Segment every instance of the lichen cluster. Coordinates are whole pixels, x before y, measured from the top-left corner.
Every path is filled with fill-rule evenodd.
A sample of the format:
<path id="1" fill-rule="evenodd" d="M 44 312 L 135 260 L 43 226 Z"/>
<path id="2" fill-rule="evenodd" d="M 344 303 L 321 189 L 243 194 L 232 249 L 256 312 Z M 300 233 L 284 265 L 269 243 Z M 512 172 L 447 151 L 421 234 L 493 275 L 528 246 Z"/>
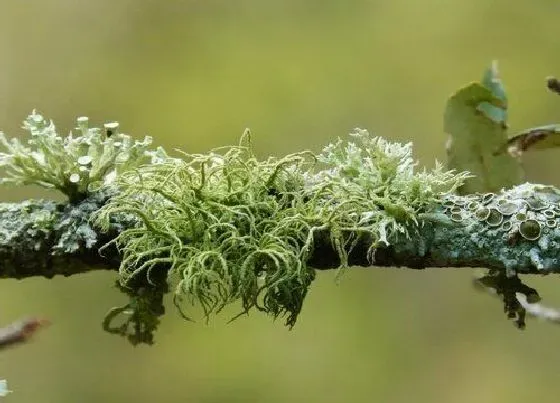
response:
<path id="1" fill-rule="evenodd" d="M 67 195 L 71 202 L 77 202 L 84 199 L 88 194 L 98 191 L 112 183 L 118 173 L 146 163 L 155 163 L 167 156 L 161 147 L 150 151 L 152 139 L 147 136 L 142 141 L 134 140 L 129 136 L 118 132 L 118 123 L 108 123 L 103 130 L 99 128 L 88 128 L 88 117 L 80 117 L 77 121 L 79 136 L 74 136 L 71 132 L 66 138 L 59 135 L 53 122 L 46 119 L 35 111 L 23 122 L 23 127 L 31 136 L 26 145 L 14 138 L 8 141 L 4 134 L 0 131 L 0 144 L 7 152 L 0 152 L 0 168 L 4 168 L 4 174 L 0 179 L 0 183 L 14 183 L 18 185 L 33 184 L 58 190 Z"/>
<path id="2" fill-rule="evenodd" d="M 313 250 L 314 234 L 318 231 L 329 233 L 333 247 L 339 255 L 341 268 L 346 267 L 348 254 L 363 236 L 372 240 L 370 251 L 373 257 L 376 247 L 389 245 L 397 235 L 406 235 L 416 227 L 418 214 L 433 209 L 442 194 L 454 191 L 467 175 L 443 172 L 439 165 L 434 171 L 415 172 L 411 144 L 394 144 L 370 135 L 365 130 L 356 130 L 351 142 L 338 141 L 328 146 L 318 155 L 307 152 L 259 161 L 252 151 L 249 132 L 244 136 L 239 146 L 219 149 L 205 154 L 183 154 L 183 159 L 169 159 L 159 164 L 146 165 L 119 175 L 116 182 L 120 190 L 99 212 L 96 222 L 104 229 L 109 228 L 110 218 L 123 213 L 137 217 L 139 224 L 121 232 L 113 242 L 122 255 L 120 278 L 123 285 L 142 279 L 155 282 L 161 270 L 168 270 L 169 278 L 177 277 L 175 303 L 183 309 L 185 303 L 200 303 L 206 315 L 220 311 L 227 304 L 240 300 L 243 314 L 255 307 L 276 317 L 285 315 L 287 325 L 294 325 L 315 273 L 306 263 Z"/>
<path id="3" fill-rule="evenodd" d="M 187 304 L 200 303 L 206 316 L 220 311 L 225 305 L 240 300 L 243 314 L 255 307 L 276 317 L 284 315 L 289 326 L 294 324 L 315 273 L 307 263 L 314 250 L 315 234 L 328 235 L 342 269 L 348 266 L 348 256 L 355 246 L 366 240 L 369 245 L 368 257 L 374 262 L 376 249 L 390 245 L 399 237 L 408 237 L 419 228 L 419 216 L 438 207 L 442 196 L 454 191 L 468 175 L 442 171 L 440 164 L 432 171 L 415 172 L 411 144 L 395 144 L 356 129 L 350 141 L 339 140 L 325 147 L 322 153 L 301 152 L 280 158 L 259 159 L 253 154 L 250 132 L 244 135 L 239 146 L 217 149 L 205 154 L 182 153 L 182 158 L 170 158 L 163 149 L 149 150 L 150 137 L 140 142 L 118 132 L 118 123 L 106 124 L 104 130 L 88 127 L 86 118 L 78 118 L 79 136 L 60 137 L 53 124 L 34 112 L 23 125 L 32 134 L 27 147 L 15 139 L 8 141 L 0 134 L 0 142 L 9 151 L 0 155 L 0 166 L 6 168 L 2 182 L 31 183 L 60 190 L 69 197 L 69 205 L 53 205 L 44 222 L 34 216 L 38 229 L 63 235 L 55 239 L 41 239 L 41 250 L 54 255 L 99 247 L 99 239 L 117 233 L 117 237 L 103 248 L 115 246 L 121 258 L 119 277 L 121 286 L 135 288 L 153 284 L 161 288 L 162 281 L 175 286 L 175 302 L 182 309 Z M 100 238 L 92 224 L 109 233 Z"/>
<path id="4" fill-rule="evenodd" d="M 533 266 L 540 270 L 545 270 L 556 266 L 557 262 L 549 258 L 543 259 L 544 251 L 560 247 L 557 241 L 560 237 L 560 191 L 552 186 L 537 185 L 526 183 L 498 193 L 475 194 L 466 196 L 446 195 L 442 200 L 442 210 L 447 217 L 458 225 L 467 227 L 472 241 L 480 248 L 487 249 L 489 255 L 495 255 L 497 260 L 501 260 L 506 268 L 522 266 L 525 261 L 527 268 Z M 510 246 L 510 257 L 506 259 L 500 253 L 504 246 Z M 511 254 L 514 244 L 520 256 L 514 259 Z M 489 245 L 490 240 L 496 240 L 495 244 Z M 484 254 L 479 249 L 478 254 Z M 456 253 L 461 252 L 456 248 Z"/>

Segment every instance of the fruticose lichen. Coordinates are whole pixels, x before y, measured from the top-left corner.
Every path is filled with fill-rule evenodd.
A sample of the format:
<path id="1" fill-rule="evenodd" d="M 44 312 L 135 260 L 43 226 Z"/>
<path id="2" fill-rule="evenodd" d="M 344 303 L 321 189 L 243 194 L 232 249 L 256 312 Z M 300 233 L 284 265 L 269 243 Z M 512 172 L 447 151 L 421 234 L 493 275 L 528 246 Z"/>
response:
<path id="1" fill-rule="evenodd" d="M 115 246 L 121 258 L 119 277 L 121 286 L 134 288 L 162 287 L 162 281 L 175 286 L 175 301 L 181 310 L 185 303 L 200 303 L 206 316 L 219 311 L 227 304 L 240 300 L 243 314 L 255 307 L 276 317 L 285 315 L 288 326 L 294 325 L 315 272 L 307 263 L 313 253 L 316 238 L 329 237 L 340 268 L 346 268 L 353 249 L 365 240 L 368 245 L 368 258 L 373 263 L 377 249 L 390 247 L 396 240 L 419 234 L 419 216 L 437 210 L 442 196 L 454 192 L 468 175 L 442 171 L 440 164 L 432 171 L 415 172 L 411 145 L 391 143 L 358 129 L 352 134 L 353 141 L 338 141 L 328 146 L 318 156 L 308 151 L 260 161 L 253 153 L 249 131 L 243 136 L 239 146 L 217 149 L 206 154 L 183 153 L 181 158 L 170 158 L 163 149 L 149 150 L 150 137 L 139 143 L 118 132 L 118 123 L 106 124 L 104 130 L 87 127 L 87 118 L 78 118 L 79 137 L 59 137 L 53 124 L 34 112 L 23 125 L 32 134 L 27 147 L 16 140 L 8 141 L 0 134 L 0 142 L 10 151 L 0 155 L 0 164 L 7 173 L 1 182 L 32 183 L 60 190 L 69 197 L 69 204 L 36 205 L 30 205 L 32 222 L 14 222 L 5 237 L 32 230 L 26 242 L 37 242 L 42 254 L 72 254 L 81 250 L 94 250 L 111 234 L 119 233 L 105 248 Z M 462 212 L 458 210 L 450 219 L 460 221 Z M 100 237 L 98 229 L 109 232 Z"/>
<path id="2" fill-rule="evenodd" d="M 148 135 L 143 141 L 132 140 L 130 136 L 118 132 L 118 123 L 108 123 L 103 130 L 99 128 L 88 128 L 88 117 L 80 117 L 77 121 L 78 136 L 69 135 L 63 138 L 57 133 L 54 123 L 34 111 L 23 123 L 23 128 L 30 133 L 31 137 L 25 145 L 15 138 L 8 141 L 4 134 L 0 131 L 0 144 L 8 151 L 0 154 L 0 168 L 4 168 L 4 177 L 0 178 L 0 183 L 35 184 L 48 188 L 56 189 L 67 195 L 71 202 L 77 202 L 84 199 L 88 194 L 98 191 L 112 183 L 118 173 L 146 163 L 154 163 L 167 157 L 162 148 L 148 150 L 152 140 Z"/>
<path id="3" fill-rule="evenodd" d="M 158 164 L 146 165 L 120 174 L 115 181 L 120 191 L 97 213 L 97 224 L 108 230 L 111 217 L 124 213 L 136 217 L 138 224 L 121 232 L 113 242 L 122 255 L 120 276 L 123 286 L 139 279 L 156 282 L 161 269 L 168 270 L 168 278 L 178 277 L 174 301 L 181 308 L 187 303 L 200 302 L 206 315 L 220 311 L 227 304 L 240 299 L 243 314 L 255 307 L 276 317 L 286 315 L 286 325 L 293 326 L 315 273 L 306 263 L 313 250 L 314 234 L 328 232 L 342 269 L 348 265 L 348 255 L 362 237 L 372 240 L 369 253 L 373 260 L 377 247 L 390 245 L 397 236 L 407 236 L 418 227 L 418 214 L 435 209 L 442 195 L 454 191 L 468 175 L 443 171 L 439 165 L 432 171 L 415 172 L 411 144 L 399 145 L 370 135 L 364 130 L 356 130 L 352 135 L 355 142 L 338 141 L 328 146 L 318 156 L 306 151 L 281 158 L 258 159 L 251 148 L 249 132 L 244 135 L 239 146 L 218 149 L 206 154 L 183 154 L 183 159 L 168 159 Z"/>

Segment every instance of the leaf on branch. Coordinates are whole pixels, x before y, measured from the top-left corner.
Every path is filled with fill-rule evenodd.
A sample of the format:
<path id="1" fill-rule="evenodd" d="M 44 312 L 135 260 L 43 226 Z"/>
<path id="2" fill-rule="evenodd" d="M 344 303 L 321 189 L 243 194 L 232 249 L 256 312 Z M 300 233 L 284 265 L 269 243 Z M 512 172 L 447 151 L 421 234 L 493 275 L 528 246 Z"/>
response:
<path id="1" fill-rule="evenodd" d="M 511 138 L 493 154 L 496 155 L 502 154 L 507 151 L 510 156 L 516 158 L 520 158 L 524 152 L 531 150 L 541 150 L 560 147 L 560 125 L 556 124 L 552 124 L 528 129 L 521 132 Z"/>
<path id="2" fill-rule="evenodd" d="M 498 191 L 502 188 L 514 186 L 522 181 L 523 171 L 519 163 L 508 155 L 498 155 L 494 152 L 507 141 L 507 97 L 501 81 L 498 75 L 497 66 L 494 62 L 491 67 L 487 70 L 481 82 L 473 82 L 462 88 L 450 97 L 447 103 L 444 116 L 444 131 L 450 136 L 447 144 L 448 168 L 460 171 L 468 171 L 476 176 L 466 181 L 459 189 L 460 194 Z"/>
<path id="3" fill-rule="evenodd" d="M 481 112 L 495 123 L 500 124 L 505 128 L 507 128 L 507 98 L 504 87 L 498 75 L 497 63 L 495 60 L 490 67 L 486 70 L 481 83 L 483 86 L 491 91 L 493 97 L 501 101 L 502 105 L 497 105 L 493 103 L 485 101 L 477 105 L 476 109 Z"/>

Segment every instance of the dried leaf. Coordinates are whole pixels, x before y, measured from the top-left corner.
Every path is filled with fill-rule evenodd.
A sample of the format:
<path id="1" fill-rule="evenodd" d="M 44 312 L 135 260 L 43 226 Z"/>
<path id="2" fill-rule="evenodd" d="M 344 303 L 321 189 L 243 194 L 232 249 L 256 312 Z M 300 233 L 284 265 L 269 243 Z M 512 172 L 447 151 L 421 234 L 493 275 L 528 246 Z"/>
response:
<path id="1" fill-rule="evenodd" d="M 27 319 L 22 319 L 0 329 L 0 348 L 4 348 L 14 344 L 27 341 L 38 329 L 47 325 L 50 323 L 48 320 L 36 318 L 25 318 Z"/>
<path id="2" fill-rule="evenodd" d="M 500 155 L 507 151 L 511 157 L 520 158 L 525 151 L 541 150 L 560 147 L 560 125 L 556 124 L 551 125 L 541 126 L 525 130 L 508 139 L 508 141 L 493 154 L 496 155 Z"/>

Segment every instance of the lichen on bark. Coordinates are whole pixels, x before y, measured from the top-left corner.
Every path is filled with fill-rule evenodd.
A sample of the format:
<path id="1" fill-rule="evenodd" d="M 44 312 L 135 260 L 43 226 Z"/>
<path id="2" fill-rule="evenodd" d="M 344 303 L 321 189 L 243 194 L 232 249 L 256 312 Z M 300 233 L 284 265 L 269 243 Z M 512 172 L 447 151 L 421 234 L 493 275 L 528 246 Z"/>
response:
<path id="1" fill-rule="evenodd" d="M 206 317 L 220 311 L 226 304 L 241 302 L 241 315 L 255 308 L 276 317 L 285 317 L 287 326 L 294 326 L 316 270 L 332 268 L 343 269 L 352 265 L 426 267 L 484 266 L 505 274 L 558 272 L 560 265 L 556 252 L 560 237 L 557 227 L 558 191 L 551 187 L 528 184 L 503 192 L 462 196 L 454 194 L 469 174 L 446 171 L 439 165 L 431 171 L 415 169 L 411 144 L 394 144 L 357 128 L 348 141 L 340 139 L 324 148 L 321 153 L 303 152 L 276 158 L 259 159 L 252 150 L 250 133 L 246 132 L 238 146 L 217 149 L 205 154 L 182 153 L 180 158 L 171 158 L 162 150 L 147 164 L 135 164 L 95 190 L 88 189 L 81 200 L 71 199 L 64 203 L 30 201 L 17 204 L 0 204 L 0 276 L 19 278 L 34 275 L 72 274 L 89 269 L 91 264 L 119 270 L 119 286 L 131 296 L 131 304 L 110 312 L 110 320 L 134 306 L 132 316 L 121 326 L 105 323 L 106 330 L 126 334 L 131 327 L 138 330 L 133 341 L 149 341 L 162 309 L 161 300 L 170 285 L 174 289 L 175 303 L 183 312 L 192 304 L 201 304 Z M 153 151 L 145 150 L 138 160 L 154 157 Z"/>
<path id="2" fill-rule="evenodd" d="M 184 153 L 183 158 L 146 166 L 121 174 L 115 182 L 120 191 L 98 212 L 96 222 L 104 229 L 113 215 L 126 213 L 135 217 L 141 225 L 121 231 L 114 241 L 122 256 L 119 274 L 123 285 L 141 276 L 149 280 L 163 266 L 180 279 L 175 288 L 175 301 L 181 308 L 186 303 L 200 302 L 206 316 L 220 311 L 225 305 L 240 299 L 243 314 L 255 307 L 276 317 L 286 315 L 286 324 L 293 327 L 315 273 L 308 261 L 314 253 L 317 233 L 326 233 L 340 268 L 348 267 L 349 254 L 362 241 L 367 239 L 369 262 L 374 263 L 378 247 L 388 247 L 400 236 L 409 238 L 418 231 L 418 215 L 433 209 L 441 196 L 454 191 L 467 175 L 443 171 L 439 165 L 432 171 L 415 172 L 411 144 L 401 145 L 371 136 L 364 130 L 356 130 L 348 142 L 340 140 L 328 146 L 318 155 L 308 152 L 260 160 L 253 154 L 248 135 L 242 139 L 242 145 L 200 155 Z"/>

